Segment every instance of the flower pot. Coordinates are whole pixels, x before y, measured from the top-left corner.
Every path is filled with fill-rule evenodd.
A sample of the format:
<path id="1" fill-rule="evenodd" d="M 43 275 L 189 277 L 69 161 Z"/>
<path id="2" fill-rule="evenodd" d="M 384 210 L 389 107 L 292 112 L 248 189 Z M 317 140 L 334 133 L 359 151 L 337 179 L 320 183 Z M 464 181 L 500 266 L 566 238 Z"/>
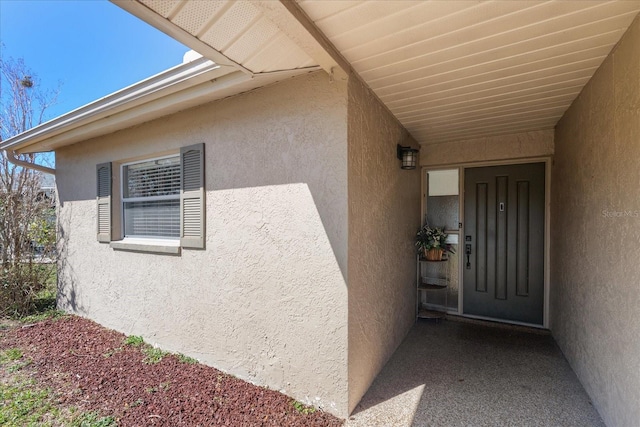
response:
<path id="1" fill-rule="evenodd" d="M 438 261 L 442 260 L 443 250 L 444 249 L 433 248 L 429 250 L 425 250 L 425 258 L 430 261 Z"/>

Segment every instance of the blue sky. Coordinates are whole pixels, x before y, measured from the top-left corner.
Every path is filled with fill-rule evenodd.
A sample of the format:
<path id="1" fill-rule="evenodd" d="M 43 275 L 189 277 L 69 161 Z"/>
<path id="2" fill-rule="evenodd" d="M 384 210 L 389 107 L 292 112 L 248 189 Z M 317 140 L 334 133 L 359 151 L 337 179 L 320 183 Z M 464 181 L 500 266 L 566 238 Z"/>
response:
<path id="1" fill-rule="evenodd" d="M 43 87 L 54 89 L 61 83 L 58 103 L 48 111 L 47 119 L 58 116 L 131 84 L 181 63 L 183 54 L 189 49 L 106 0 L 0 0 L 0 40 L 3 45 L 0 54 L 4 58 L 23 58 L 26 64 L 40 79 Z"/>

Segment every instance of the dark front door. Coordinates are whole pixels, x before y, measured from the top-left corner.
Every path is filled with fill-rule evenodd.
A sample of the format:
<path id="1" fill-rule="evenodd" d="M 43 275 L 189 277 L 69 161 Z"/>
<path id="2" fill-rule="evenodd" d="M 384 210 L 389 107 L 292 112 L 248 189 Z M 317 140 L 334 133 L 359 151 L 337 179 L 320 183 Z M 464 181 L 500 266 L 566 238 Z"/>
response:
<path id="1" fill-rule="evenodd" d="M 461 246 L 463 259 L 463 313 L 493 318 L 537 324 L 543 324 L 544 290 L 544 247 L 545 163 L 533 163 L 528 164 L 465 169 L 464 196 L 464 240 Z"/>

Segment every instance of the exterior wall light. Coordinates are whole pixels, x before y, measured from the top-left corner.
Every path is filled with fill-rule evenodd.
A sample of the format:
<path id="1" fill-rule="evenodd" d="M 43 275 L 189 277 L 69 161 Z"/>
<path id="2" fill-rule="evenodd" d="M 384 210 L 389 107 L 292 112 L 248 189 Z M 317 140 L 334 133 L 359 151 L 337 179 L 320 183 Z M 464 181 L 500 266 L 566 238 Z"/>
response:
<path id="1" fill-rule="evenodd" d="M 412 148 L 409 146 L 402 146 L 398 144 L 397 147 L 397 157 L 401 162 L 401 169 L 410 170 L 415 169 L 417 161 L 418 155 L 419 150 Z"/>

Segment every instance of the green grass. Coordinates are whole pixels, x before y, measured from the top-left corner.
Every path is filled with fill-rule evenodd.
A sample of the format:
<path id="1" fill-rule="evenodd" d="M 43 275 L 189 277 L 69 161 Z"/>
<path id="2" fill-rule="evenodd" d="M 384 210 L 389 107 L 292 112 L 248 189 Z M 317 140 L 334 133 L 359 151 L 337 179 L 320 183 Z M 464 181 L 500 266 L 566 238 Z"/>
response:
<path id="1" fill-rule="evenodd" d="M 112 417 L 102 417 L 96 412 L 89 412 L 81 415 L 74 420 L 71 425 L 73 427 L 112 427 L 117 425 L 115 419 Z"/>
<path id="2" fill-rule="evenodd" d="M 144 342 L 143 337 L 139 336 L 132 335 L 125 338 L 123 342 L 125 346 L 126 345 L 137 347 L 141 346 Z"/>
<path id="3" fill-rule="evenodd" d="M 28 324 L 36 323 L 50 319 L 58 319 L 63 317 L 67 314 L 62 311 L 54 309 L 50 309 L 42 312 L 38 312 L 38 313 L 23 317 L 19 320 L 23 323 Z"/>
<path id="4" fill-rule="evenodd" d="M 195 359 L 180 353 L 179 352 L 176 356 L 181 363 L 190 364 L 196 364 L 200 363 Z"/>
<path id="5" fill-rule="evenodd" d="M 7 427 L 50 427 L 59 426 L 82 427 L 116 427 L 117 423 L 113 417 L 103 416 L 96 412 L 81 413 L 75 406 L 67 407 L 59 404 L 56 397 L 50 389 L 39 386 L 22 369 L 32 364 L 31 360 L 24 356 L 23 350 L 19 348 L 10 348 L 0 352 L 0 366 L 6 370 L 6 374 L 0 378 L 0 426 Z M 56 279 L 55 264 L 50 265 L 43 265 L 38 268 L 50 270 L 48 275 L 46 287 L 39 292 L 34 300 L 34 309 L 30 315 L 16 318 L 12 321 L 7 318 L 6 323 L 0 324 L 0 331 L 16 327 L 17 322 L 30 324 L 50 319 L 56 319 L 64 317 L 65 313 L 56 309 Z"/>
<path id="6" fill-rule="evenodd" d="M 36 388 L 33 382 L 22 381 L 12 385 L 4 384 L 0 384 L 0 424 L 7 427 L 32 425 L 47 426 L 52 424 L 44 420 L 50 416 L 57 417 L 60 413 L 51 403 L 49 397 L 49 391 Z"/>
<path id="7" fill-rule="evenodd" d="M 306 415 L 312 414 L 316 412 L 316 408 L 304 404 L 296 400 L 292 400 L 291 405 L 297 412 L 301 414 Z"/>
<path id="8" fill-rule="evenodd" d="M 23 355 L 23 353 L 21 349 L 17 348 L 12 348 L 4 351 L 0 353 L 0 362 L 3 362 L 5 360 L 10 361 L 14 361 L 20 359 Z"/>
<path id="9" fill-rule="evenodd" d="M 33 362 L 27 358 L 23 358 L 23 353 L 21 349 L 17 348 L 12 348 L 0 352 L 0 366 L 4 366 L 8 373 L 14 373 L 22 369 L 27 366 L 28 366 Z"/>
<path id="10" fill-rule="evenodd" d="M 169 353 L 162 350 L 158 348 L 156 348 L 149 346 L 147 346 L 142 349 L 142 353 L 146 356 L 142 363 L 149 364 L 155 364 L 160 362 L 163 358 L 165 356 Z"/>
<path id="11" fill-rule="evenodd" d="M 62 426 L 81 427 L 116 427 L 117 423 L 113 417 L 105 417 L 95 412 L 80 413 L 76 407 L 62 407 L 57 403 L 54 395 L 49 389 L 38 387 L 35 382 L 23 375 L 15 374 L 6 382 L 0 382 L 0 425 L 7 427 L 37 426 L 42 427 Z"/>

